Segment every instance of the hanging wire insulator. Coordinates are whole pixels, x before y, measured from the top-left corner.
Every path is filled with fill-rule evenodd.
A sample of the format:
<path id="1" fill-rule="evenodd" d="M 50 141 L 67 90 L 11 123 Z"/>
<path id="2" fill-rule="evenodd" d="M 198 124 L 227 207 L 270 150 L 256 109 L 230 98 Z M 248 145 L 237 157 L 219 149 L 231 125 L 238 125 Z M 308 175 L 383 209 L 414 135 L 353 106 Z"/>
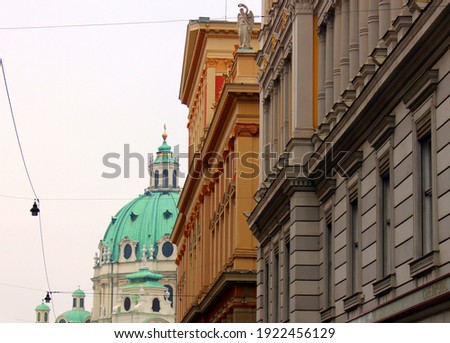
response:
<path id="1" fill-rule="evenodd" d="M 38 214 L 40 211 L 36 202 L 35 200 L 34 203 L 31 209 L 30 210 L 30 211 L 33 217 L 34 216 L 38 216 Z"/>

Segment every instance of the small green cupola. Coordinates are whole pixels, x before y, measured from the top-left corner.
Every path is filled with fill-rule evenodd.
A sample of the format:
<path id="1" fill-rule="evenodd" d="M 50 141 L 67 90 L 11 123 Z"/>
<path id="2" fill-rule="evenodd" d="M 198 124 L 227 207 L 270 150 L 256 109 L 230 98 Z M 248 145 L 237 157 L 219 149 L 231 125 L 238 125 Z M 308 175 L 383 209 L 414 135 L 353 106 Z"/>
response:
<path id="1" fill-rule="evenodd" d="M 36 323 L 48 323 L 49 321 L 49 316 L 50 308 L 42 300 L 42 303 L 38 305 L 35 309 L 36 313 Z"/>
<path id="2" fill-rule="evenodd" d="M 72 294 L 73 302 L 73 306 L 72 306 L 74 310 L 84 310 L 85 293 L 78 287 Z"/>
<path id="3" fill-rule="evenodd" d="M 179 163 L 178 158 L 174 157 L 170 146 L 166 143 L 167 138 L 166 127 L 164 124 L 164 131 L 162 135 L 163 141 L 162 145 L 158 149 L 155 160 L 150 159 L 149 165 L 150 183 L 149 187 L 146 190 L 146 192 L 164 191 L 179 189 L 179 184 L 178 180 L 179 176 Z"/>

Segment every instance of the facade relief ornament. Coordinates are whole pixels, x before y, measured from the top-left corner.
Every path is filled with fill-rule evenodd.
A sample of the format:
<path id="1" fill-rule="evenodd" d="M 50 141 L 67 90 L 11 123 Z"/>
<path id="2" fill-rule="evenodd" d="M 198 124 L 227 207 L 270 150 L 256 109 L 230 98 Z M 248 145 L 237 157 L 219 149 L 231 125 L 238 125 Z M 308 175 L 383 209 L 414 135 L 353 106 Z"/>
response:
<path id="1" fill-rule="evenodd" d="M 236 137 L 237 136 L 247 137 L 258 136 L 259 134 L 259 125 L 257 124 L 236 124 L 234 129 Z"/>

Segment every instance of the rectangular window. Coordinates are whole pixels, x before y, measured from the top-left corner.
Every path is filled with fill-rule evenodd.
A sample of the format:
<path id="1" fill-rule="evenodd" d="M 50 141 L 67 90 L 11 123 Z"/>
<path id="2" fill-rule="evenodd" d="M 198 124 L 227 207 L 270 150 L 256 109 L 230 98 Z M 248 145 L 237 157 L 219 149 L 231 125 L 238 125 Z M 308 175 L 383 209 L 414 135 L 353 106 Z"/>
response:
<path id="1" fill-rule="evenodd" d="M 350 286 L 350 293 L 352 294 L 356 293 L 359 289 L 359 271 L 360 267 L 359 254 L 358 227 L 358 220 L 359 214 L 358 203 L 358 199 L 356 196 L 350 203 L 350 252 L 351 252 L 350 257 L 351 258 L 349 262 L 351 265 L 350 273 L 351 272 L 350 279 L 351 277 Z"/>
<path id="2" fill-rule="evenodd" d="M 332 227 L 332 223 L 328 222 L 326 225 L 326 261 L 325 259 L 326 267 L 326 276 L 325 283 L 326 281 L 325 289 L 326 293 L 325 297 L 326 297 L 325 307 L 328 308 L 333 305 L 333 296 L 334 280 L 333 276 L 334 268 L 334 243 Z"/>
<path id="3" fill-rule="evenodd" d="M 280 308 L 279 299 L 280 295 L 279 288 L 279 256 L 278 252 L 274 254 L 273 273 L 273 288 L 272 292 L 273 304 L 272 303 L 273 309 L 273 322 L 278 322 L 279 320 L 279 315 Z"/>
<path id="4" fill-rule="evenodd" d="M 390 274 L 392 268 L 391 249 L 392 244 L 391 241 L 391 205 L 390 180 L 389 170 L 381 175 L 380 179 L 381 203 L 380 202 L 381 210 L 381 237 L 380 241 L 381 245 L 382 260 L 380 265 L 381 269 L 381 276 L 384 277 Z"/>
<path id="5" fill-rule="evenodd" d="M 285 305 L 285 322 L 289 322 L 290 314 L 290 244 L 288 240 L 285 244 L 284 255 L 284 291 L 285 297 L 284 301 Z"/>
<path id="6" fill-rule="evenodd" d="M 264 307 L 265 311 L 265 322 L 267 323 L 269 322 L 270 304 L 269 298 L 270 290 L 270 284 L 269 265 L 268 261 L 266 261 L 265 266 L 265 278 L 264 283 L 265 297 L 264 295 L 265 305 Z"/>
<path id="7" fill-rule="evenodd" d="M 427 134 L 419 140 L 420 168 L 420 195 L 421 217 L 421 250 L 422 256 L 428 254 L 433 250 L 432 223 L 432 174 L 431 135 Z"/>

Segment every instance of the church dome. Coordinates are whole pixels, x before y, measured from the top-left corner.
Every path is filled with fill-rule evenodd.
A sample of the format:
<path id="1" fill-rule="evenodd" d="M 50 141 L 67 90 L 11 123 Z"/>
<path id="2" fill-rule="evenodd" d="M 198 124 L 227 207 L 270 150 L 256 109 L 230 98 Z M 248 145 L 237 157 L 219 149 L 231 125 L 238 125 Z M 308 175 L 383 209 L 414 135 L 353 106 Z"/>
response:
<path id="1" fill-rule="evenodd" d="M 168 191 L 147 192 L 128 203 L 112 218 L 107 230 L 101 243 L 109 249 L 111 256 L 111 261 L 118 262 L 120 258 L 121 243 L 125 240 L 132 242 L 137 242 L 133 252 L 137 260 L 142 259 L 142 249 L 145 248 L 149 251 L 156 246 L 156 242 L 162 238 L 166 234 L 170 235 L 178 214 L 177 205 L 179 197 L 179 192 L 167 190 Z M 131 244 L 127 252 L 126 246 L 123 252 L 127 260 L 131 255 L 133 247 Z"/>
<path id="2" fill-rule="evenodd" d="M 48 306 L 42 302 L 42 303 L 38 305 L 35 309 L 35 311 L 50 311 L 50 310 L 49 306 Z"/>

